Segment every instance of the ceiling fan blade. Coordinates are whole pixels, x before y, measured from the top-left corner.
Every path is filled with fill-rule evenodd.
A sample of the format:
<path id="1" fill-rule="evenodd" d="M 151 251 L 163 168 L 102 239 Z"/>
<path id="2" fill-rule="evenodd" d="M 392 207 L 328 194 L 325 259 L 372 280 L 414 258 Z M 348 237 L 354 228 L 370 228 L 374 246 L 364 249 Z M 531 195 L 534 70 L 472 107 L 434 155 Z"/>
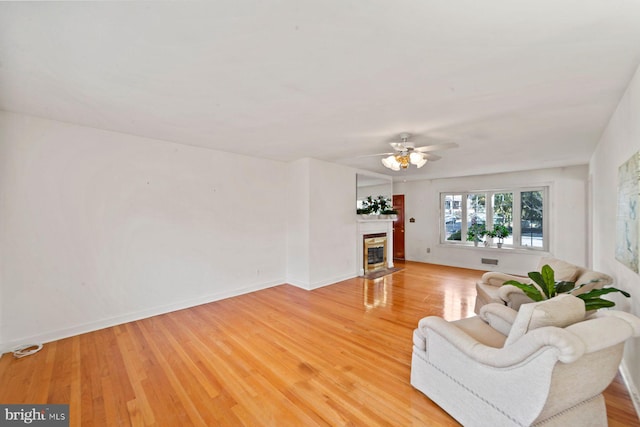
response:
<path id="1" fill-rule="evenodd" d="M 391 147 L 395 149 L 397 151 L 406 151 L 406 150 L 408 146 L 406 143 L 402 142 L 390 142 Z"/>
<path id="2" fill-rule="evenodd" d="M 431 153 L 422 153 L 428 160 L 429 161 L 436 161 L 441 159 L 441 156 L 436 155 Z"/>
<path id="3" fill-rule="evenodd" d="M 426 146 L 419 147 L 415 147 L 415 151 L 423 152 L 435 151 L 449 149 L 458 147 L 458 144 L 453 142 L 449 142 L 451 143 L 446 143 L 430 145 Z"/>
<path id="4" fill-rule="evenodd" d="M 386 153 L 378 153 L 374 154 L 364 155 L 357 156 L 357 158 L 371 157 L 378 156 L 387 156 L 396 154 L 398 154 L 393 152 L 390 152 Z"/>

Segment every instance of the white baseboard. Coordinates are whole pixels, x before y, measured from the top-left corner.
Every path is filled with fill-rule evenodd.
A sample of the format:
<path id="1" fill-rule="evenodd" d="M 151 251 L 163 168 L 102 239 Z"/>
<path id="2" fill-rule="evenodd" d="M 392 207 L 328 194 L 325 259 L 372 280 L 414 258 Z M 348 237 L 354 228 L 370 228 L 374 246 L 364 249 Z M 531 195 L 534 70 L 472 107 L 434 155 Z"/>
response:
<path id="1" fill-rule="evenodd" d="M 125 323 L 196 306 L 232 297 L 268 288 L 284 283 L 282 281 L 266 282 L 243 288 L 230 291 L 207 295 L 166 305 L 159 306 L 84 324 L 56 330 L 21 338 L 16 340 L 1 343 L 0 348 L 0 355 L 10 352 L 20 346 L 31 344 L 46 343 L 114 326 Z"/>
<path id="2" fill-rule="evenodd" d="M 628 370 L 624 358 L 620 366 L 620 373 L 629 393 L 637 415 L 640 420 L 640 393 L 637 386 L 634 382 L 633 379 Z"/>
<path id="3" fill-rule="evenodd" d="M 289 280 L 287 283 L 305 290 L 312 290 L 320 288 L 324 286 L 335 284 L 342 281 L 357 277 L 355 274 L 349 274 L 347 275 L 334 277 L 334 278 L 313 283 L 303 282 L 295 280 Z"/>

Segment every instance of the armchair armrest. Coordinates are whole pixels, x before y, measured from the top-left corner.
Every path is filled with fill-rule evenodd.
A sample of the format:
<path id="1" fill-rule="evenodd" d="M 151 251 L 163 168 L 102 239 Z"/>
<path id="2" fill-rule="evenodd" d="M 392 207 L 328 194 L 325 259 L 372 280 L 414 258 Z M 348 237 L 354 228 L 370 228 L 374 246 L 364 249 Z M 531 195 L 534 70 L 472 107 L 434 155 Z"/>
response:
<path id="1" fill-rule="evenodd" d="M 622 320 L 628 324 L 631 328 L 633 337 L 640 337 L 640 319 L 632 314 L 619 310 L 599 310 L 591 317 L 597 318 L 614 317 Z"/>
<path id="2" fill-rule="evenodd" d="M 586 320 L 567 327 L 567 330 L 579 336 L 586 346 L 586 351 L 590 353 L 603 349 L 624 341 L 631 337 L 640 337 L 640 319 L 632 314 L 616 310 L 599 310 Z"/>
<path id="3" fill-rule="evenodd" d="M 479 317 L 490 325 L 494 329 L 498 330 L 502 335 L 508 336 L 512 326 L 518 313 L 516 310 L 501 304 L 491 303 L 480 308 Z"/>
<path id="4" fill-rule="evenodd" d="M 483 345 L 457 327 L 441 318 L 433 316 L 424 318 L 419 323 L 419 328 L 427 340 L 426 347 L 427 354 L 431 351 L 429 347 L 429 334 L 434 333 L 450 343 L 468 357 L 485 366 L 496 368 L 513 368 L 523 363 L 531 357 L 538 357 L 538 353 L 546 347 L 555 349 L 551 357 L 566 363 L 572 363 L 585 353 L 586 346 L 578 336 L 560 328 L 552 327 L 545 327 L 534 330 L 528 333 L 525 339 L 521 339 L 503 348 L 495 348 Z"/>
<path id="5" fill-rule="evenodd" d="M 515 280 L 521 282 L 530 282 L 530 279 L 527 277 L 517 276 L 499 272 L 490 271 L 483 274 L 480 282 L 494 286 L 501 286 L 506 281 L 511 280 Z"/>
<path id="6" fill-rule="evenodd" d="M 498 290 L 498 294 L 501 299 L 505 302 L 507 306 L 515 310 L 519 310 L 520 306 L 524 304 L 533 302 L 533 300 L 526 295 L 524 291 L 512 285 L 502 285 Z M 532 284 L 537 288 L 539 288 L 536 283 Z"/>

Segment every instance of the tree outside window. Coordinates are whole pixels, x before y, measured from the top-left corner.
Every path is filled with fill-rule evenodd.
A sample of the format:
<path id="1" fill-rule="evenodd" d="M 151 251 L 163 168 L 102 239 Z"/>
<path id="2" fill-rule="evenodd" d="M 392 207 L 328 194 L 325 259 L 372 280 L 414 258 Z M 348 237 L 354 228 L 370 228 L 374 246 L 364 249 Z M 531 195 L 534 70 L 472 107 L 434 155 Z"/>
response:
<path id="1" fill-rule="evenodd" d="M 486 226 L 486 194 L 482 193 L 476 194 L 467 194 L 467 225 L 473 225 Z"/>
<path id="2" fill-rule="evenodd" d="M 543 193 L 540 191 L 527 191 L 521 193 L 521 245 L 540 248 L 544 246 L 543 241 Z"/>
<path id="3" fill-rule="evenodd" d="M 492 199 L 493 216 L 492 217 L 493 221 L 492 226 L 499 225 L 504 225 L 513 233 L 513 192 L 503 192 L 501 193 L 494 193 Z M 504 238 L 504 245 L 513 245 L 513 235 Z"/>
<path id="4" fill-rule="evenodd" d="M 461 241 L 462 209 L 462 194 L 448 194 L 444 196 L 443 207 L 443 212 L 444 214 L 442 220 L 445 240 L 456 241 Z"/>

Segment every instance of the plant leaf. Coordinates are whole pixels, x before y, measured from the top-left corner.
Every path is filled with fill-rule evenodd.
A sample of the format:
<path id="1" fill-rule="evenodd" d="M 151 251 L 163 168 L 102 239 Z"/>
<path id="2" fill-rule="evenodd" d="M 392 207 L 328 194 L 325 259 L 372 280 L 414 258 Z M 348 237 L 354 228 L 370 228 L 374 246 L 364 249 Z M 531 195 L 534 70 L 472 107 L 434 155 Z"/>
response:
<path id="1" fill-rule="evenodd" d="M 630 297 L 630 294 L 622 290 L 618 289 L 614 287 L 605 287 L 607 288 L 593 289 L 590 291 L 576 296 L 585 299 L 595 298 L 609 293 L 618 292 L 622 293 L 626 297 Z"/>
<path id="2" fill-rule="evenodd" d="M 555 290 L 556 294 L 565 293 L 572 291 L 575 287 L 575 282 L 563 281 L 559 281 L 555 283 Z"/>
<path id="3" fill-rule="evenodd" d="M 591 299 L 584 299 L 585 309 L 586 311 L 595 310 L 602 308 L 612 307 L 616 304 L 612 301 L 606 300 L 599 298 L 593 298 Z M 582 295 L 578 295 L 579 299 Z"/>
<path id="4" fill-rule="evenodd" d="M 504 281 L 503 285 L 512 285 L 520 289 L 530 298 L 535 301 L 541 301 L 545 299 L 537 288 L 531 284 L 526 284 L 518 282 L 514 280 Z"/>
<path id="5" fill-rule="evenodd" d="M 546 288 L 545 292 L 549 298 L 556 296 L 556 292 L 554 272 L 552 268 L 546 264 L 542 268 L 541 272 Z"/>
<path id="6" fill-rule="evenodd" d="M 542 276 L 540 272 L 534 271 L 533 272 L 529 272 L 528 275 L 535 283 L 539 285 L 548 298 L 549 296 L 546 290 L 546 287 Z"/>

